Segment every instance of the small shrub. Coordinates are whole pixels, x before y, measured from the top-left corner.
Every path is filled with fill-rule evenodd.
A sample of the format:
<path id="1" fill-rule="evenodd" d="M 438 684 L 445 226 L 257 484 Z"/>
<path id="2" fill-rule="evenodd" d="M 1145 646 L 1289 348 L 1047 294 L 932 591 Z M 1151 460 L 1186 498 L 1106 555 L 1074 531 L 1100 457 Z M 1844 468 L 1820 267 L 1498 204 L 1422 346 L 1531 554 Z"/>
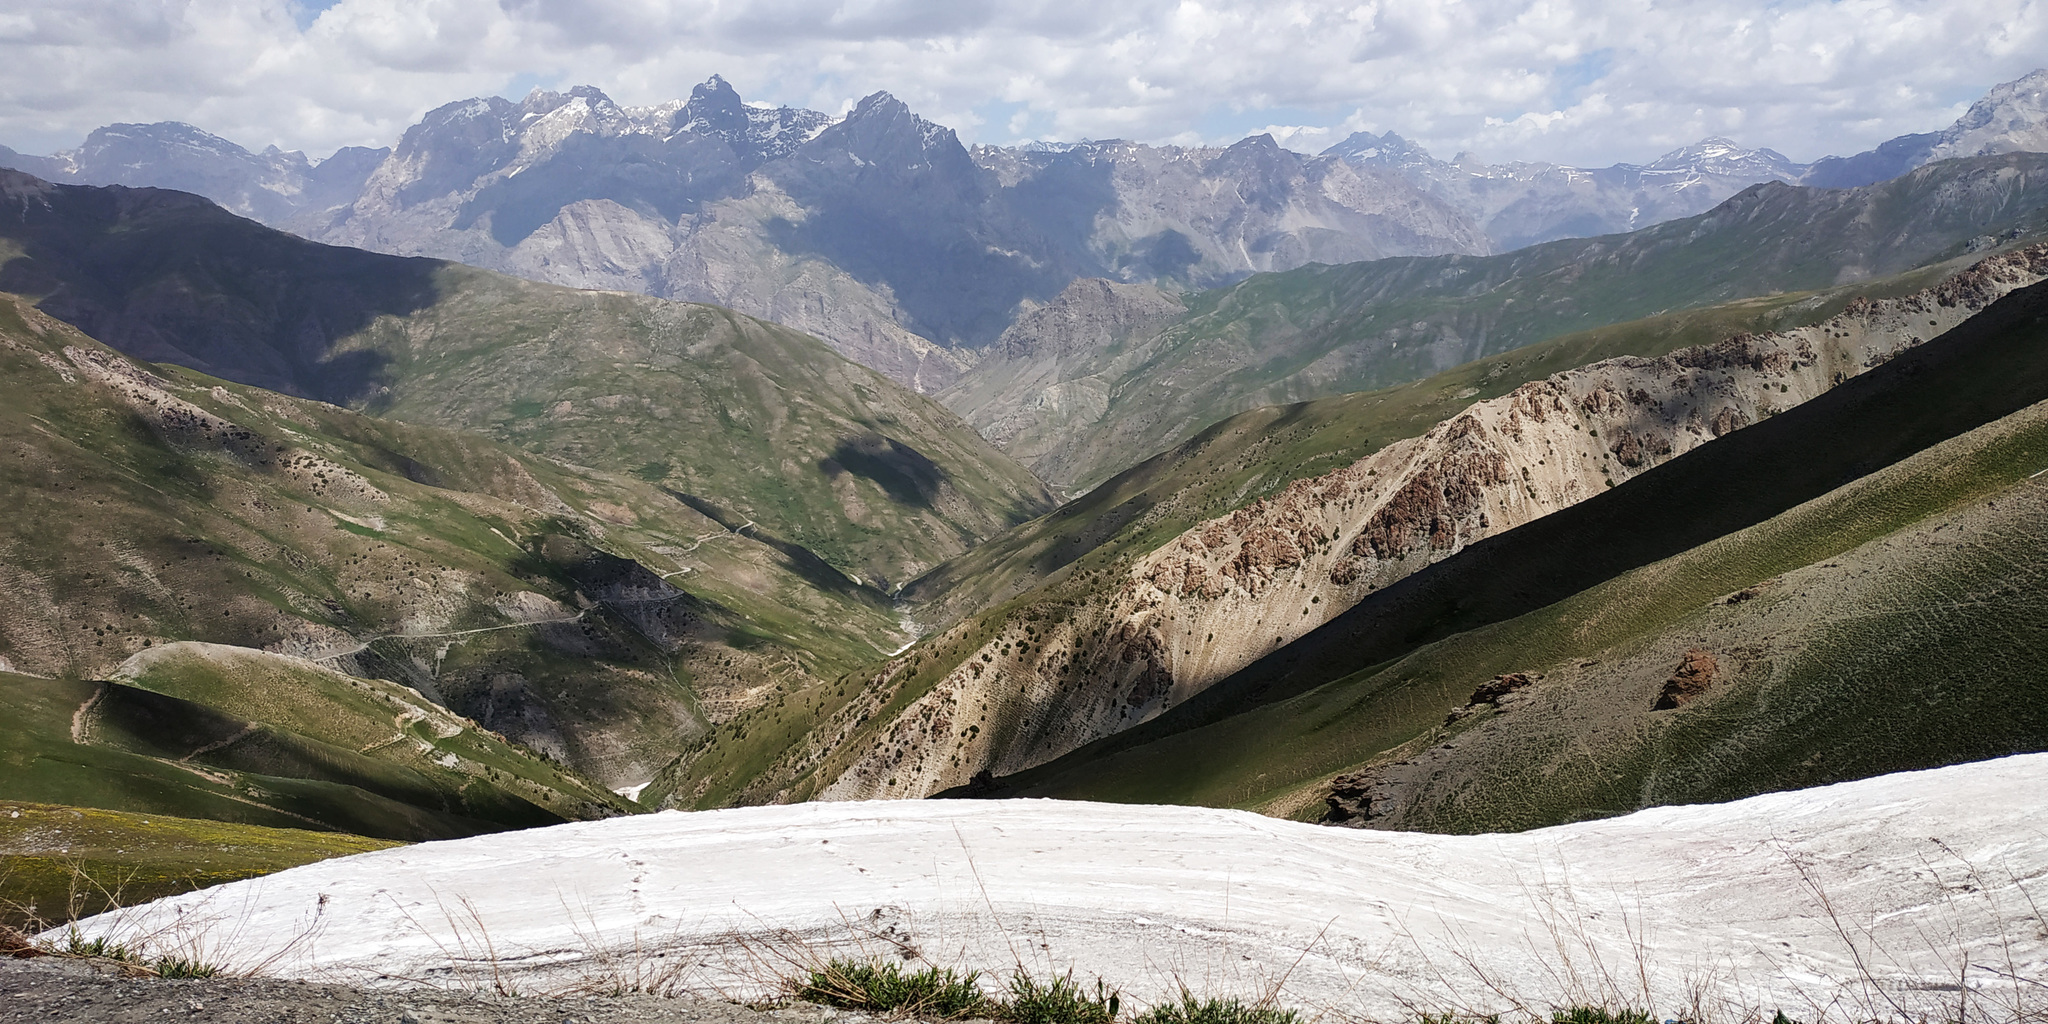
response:
<path id="1" fill-rule="evenodd" d="M 72 927 L 67 934 L 65 945 L 60 951 L 63 955 L 82 958 L 105 959 L 129 963 L 136 962 L 137 957 L 125 947 L 103 936 L 87 939 L 76 927 Z"/>
<path id="2" fill-rule="evenodd" d="M 1552 1015 L 1553 1024 L 1658 1024 L 1657 1019 L 1648 1012 L 1631 1009 L 1610 1010 L 1604 1007 L 1579 1006 L 1554 1011 Z"/>
<path id="3" fill-rule="evenodd" d="M 165 956 L 156 959 L 150 965 L 159 978 L 176 979 L 180 978 L 189 979 L 210 978 L 217 974 L 219 969 L 216 965 L 209 964 L 196 960 L 178 956 Z"/>
<path id="4" fill-rule="evenodd" d="M 1178 1004 L 1161 1004 L 1136 1017 L 1133 1024 L 1301 1024 L 1297 1012 L 1264 1004 L 1246 1004 L 1234 998 L 1200 1000 L 1190 992 L 1183 990 Z"/>
<path id="5" fill-rule="evenodd" d="M 1020 970 L 1011 981 L 1009 1003 L 1003 1009 L 1002 1018 L 1015 1024 L 1112 1024 L 1120 1010 L 1120 996 L 1117 991 L 1108 989 L 1100 978 L 1096 980 L 1092 995 L 1084 990 L 1074 979 L 1071 973 L 1053 979 L 1048 983 L 1042 983 Z"/>
<path id="6" fill-rule="evenodd" d="M 979 971 L 960 975 L 952 970 L 930 967 L 906 974 L 896 962 L 834 960 L 810 970 L 794 987 L 797 998 L 830 1006 L 904 1016 L 951 1019 L 994 1015 L 1000 1009 L 983 995 L 977 986 Z"/>

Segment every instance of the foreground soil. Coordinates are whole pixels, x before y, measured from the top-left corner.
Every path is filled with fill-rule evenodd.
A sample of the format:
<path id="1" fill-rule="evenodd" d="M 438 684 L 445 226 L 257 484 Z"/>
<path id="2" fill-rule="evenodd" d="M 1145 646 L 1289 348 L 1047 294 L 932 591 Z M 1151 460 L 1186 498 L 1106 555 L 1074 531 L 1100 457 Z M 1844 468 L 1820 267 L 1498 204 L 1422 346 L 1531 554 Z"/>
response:
<path id="1" fill-rule="evenodd" d="M 764 1010 L 716 1000 L 635 995 L 616 997 L 501 997 L 415 989 L 369 991 L 347 987 L 267 979 L 215 978 L 194 981 L 130 977 L 111 965 L 46 957 L 29 960 L 0 959 L 0 1024 L 83 1022 L 129 1024 L 174 1020 L 230 1024 L 684 1024 L 822 1024 L 827 1021 L 868 1021 L 865 1016 L 807 1004 Z"/>

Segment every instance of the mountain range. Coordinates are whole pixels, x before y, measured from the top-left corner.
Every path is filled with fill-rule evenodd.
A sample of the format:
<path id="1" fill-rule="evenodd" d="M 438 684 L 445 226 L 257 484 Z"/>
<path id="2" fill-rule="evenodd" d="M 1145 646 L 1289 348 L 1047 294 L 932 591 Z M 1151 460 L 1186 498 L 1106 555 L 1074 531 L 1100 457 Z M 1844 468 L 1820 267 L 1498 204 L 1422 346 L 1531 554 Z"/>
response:
<path id="1" fill-rule="evenodd" d="M 2016 153 L 1933 163 L 1888 182 L 1852 189 L 1825 190 L 1773 182 L 1752 186 L 1706 213 L 1619 235 L 1553 241 L 1497 255 L 1396 258 L 1267 274 L 1171 302 L 1130 285 L 1106 290 L 1083 282 L 1012 329 L 962 380 L 938 397 L 1057 488 L 1084 490 L 1128 466 L 1132 455 L 1163 451 L 1229 413 L 1418 380 L 1451 367 L 1562 334 L 1753 296 L 1790 295 L 1867 280 L 2004 244 L 2048 228 L 2048 156 Z"/>
<path id="2" fill-rule="evenodd" d="M 1154 146 L 1117 140 L 1022 147 L 963 146 L 953 131 L 922 119 L 885 92 L 868 96 L 839 119 L 815 111 L 749 105 L 716 75 L 679 102 L 622 108 L 594 87 L 457 101 L 431 111 L 389 149 L 346 148 L 319 162 L 273 148 L 256 154 L 184 124 L 114 125 L 94 131 L 79 149 L 39 158 L 0 148 L 0 162 L 54 181 L 172 187 L 210 197 L 233 211 L 318 241 L 457 261 L 553 283 L 715 303 L 802 330 L 919 392 L 952 386 L 1003 331 L 1081 277 L 1160 286 L 1174 293 L 1226 284 L 1250 274 L 1395 256 L 1499 253 L 1541 241 L 1625 231 L 1704 212 L 1749 185 L 1773 180 L 1835 188 L 1876 183 L 1935 160 L 2040 148 L 2048 133 L 2043 72 L 1995 88 L 1945 131 L 1896 138 L 1867 153 L 1798 165 L 1775 153 L 1712 138 L 1649 163 L 1596 169 L 1438 160 L 1395 134 L 1356 134 L 1312 158 L 1281 148 L 1265 134 L 1225 147 Z"/>
<path id="3" fill-rule="evenodd" d="M 1889 180 L 1934 161 L 2015 152 L 2048 152 L 2048 72 L 2039 71 L 1993 88 L 1942 131 L 1901 136 L 1862 153 L 1799 164 L 1770 149 L 1748 149 L 1719 136 L 1673 151 L 1643 165 L 1622 163 L 1603 168 L 1582 168 L 1535 162 L 1485 165 L 1462 154 L 1446 163 L 1393 132 L 1353 134 L 1324 153 L 1393 171 L 1474 220 L 1500 252 L 1554 239 L 1619 233 L 1701 213 L 1752 184 L 1774 181 L 1824 188 L 1853 188 Z"/>

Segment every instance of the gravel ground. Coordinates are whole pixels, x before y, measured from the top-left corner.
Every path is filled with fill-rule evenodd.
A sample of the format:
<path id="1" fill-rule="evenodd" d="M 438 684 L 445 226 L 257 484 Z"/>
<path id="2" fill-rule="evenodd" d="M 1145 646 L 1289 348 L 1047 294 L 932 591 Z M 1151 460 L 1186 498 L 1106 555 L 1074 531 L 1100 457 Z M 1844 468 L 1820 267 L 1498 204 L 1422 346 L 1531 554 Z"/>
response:
<path id="1" fill-rule="evenodd" d="M 429 990 L 365 990 L 333 985 L 266 979 L 222 978 L 180 981 L 130 977 L 109 965 L 47 957 L 28 960 L 0 959 L 0 1024 L 71 1022 L 130 1024 L 190 1021 L 211 1024 L 686 1024 L 869 1024 L 873 1017 L 805 1004 L 764 1011 L 717 1000 L 648 996 L 551 998 L 469 995 Z"/>

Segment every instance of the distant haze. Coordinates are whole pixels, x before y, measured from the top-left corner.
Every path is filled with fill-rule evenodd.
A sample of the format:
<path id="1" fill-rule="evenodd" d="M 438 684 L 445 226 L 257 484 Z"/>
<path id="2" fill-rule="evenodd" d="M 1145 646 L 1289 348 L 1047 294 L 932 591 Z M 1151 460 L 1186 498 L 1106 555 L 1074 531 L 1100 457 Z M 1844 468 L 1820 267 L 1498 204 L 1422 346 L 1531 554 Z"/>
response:
<path id="1" fill-rule="evenodd" d="M 268 143 L 321 156 L 343 145 L 388 145 L 426 110 L 452 97 L 596 83 L 627 105 L 679 98 L 714 71 L 751 98 L 839 113 L 866 92 L 885 88 L 972 143 L 1115 138 L 1178 143 L 1228 141 L 1269 129 L 1285 147 L 1315 152 L 1357 130 L 1396 130 L 1446 157 L 1465 150 L 1488 161 L 1545 160 L 1591 166 L 1646 159 L 1714 134 L 1803 161 L 1946 125 L 1989 86 L 2033 70 L 2048 47 L 2048 12 L 2026 0 L 1957 4 L 1940 0 L 1755 0 L 1651 7 L 1622 0 L 1298 0 L 1133 0 L 1123 4 L 941 0 L 504 0 L 72 0 L 0 12 L 0 143 L 28 153 L 66 148 L 107 122 L 185 121 L 259 149 Z"/>

